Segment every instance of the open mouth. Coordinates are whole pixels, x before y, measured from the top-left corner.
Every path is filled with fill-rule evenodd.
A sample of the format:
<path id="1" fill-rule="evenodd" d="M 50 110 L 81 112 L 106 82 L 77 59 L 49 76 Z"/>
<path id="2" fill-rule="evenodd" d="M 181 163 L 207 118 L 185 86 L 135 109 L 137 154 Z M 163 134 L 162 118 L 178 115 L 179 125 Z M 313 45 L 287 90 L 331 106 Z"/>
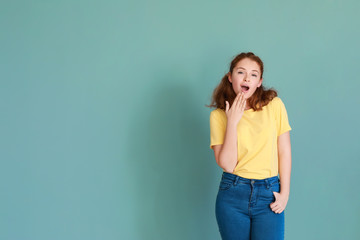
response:
<path id="1" fill-rule="evenodd" d="M 241 86 L 241 90 L 244 92 L 247 92 L 249 89 L 249 87 L 245 86 Z"/>

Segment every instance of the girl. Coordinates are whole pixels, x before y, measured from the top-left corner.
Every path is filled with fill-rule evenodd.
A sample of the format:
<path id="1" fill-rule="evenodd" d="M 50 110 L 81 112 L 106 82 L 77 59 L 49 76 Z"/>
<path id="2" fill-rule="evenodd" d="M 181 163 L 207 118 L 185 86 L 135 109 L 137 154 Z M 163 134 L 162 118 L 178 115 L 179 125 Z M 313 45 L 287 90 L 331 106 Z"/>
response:
<path id="1" fill-rule="evenodd" d="M 214 150 L 215 159 L 217 163 L 223 170 L 216 199 L 215 212 L 220 234 L 223 240 L 277 240 L 284 239 L 284 210 L 288 201 L 290 189 L 291 159 L 290 127 L 285 106 L 275 90 L 271 89 L 266 90 L 262 87 L 264 66 L 262 60 L 251 52 L 238 54 L 231 62 L 229 71 L 222 79 L 218 87 L 214 90 L 210 107 L 217 107 L 210 114 L 210 148 Z"/>

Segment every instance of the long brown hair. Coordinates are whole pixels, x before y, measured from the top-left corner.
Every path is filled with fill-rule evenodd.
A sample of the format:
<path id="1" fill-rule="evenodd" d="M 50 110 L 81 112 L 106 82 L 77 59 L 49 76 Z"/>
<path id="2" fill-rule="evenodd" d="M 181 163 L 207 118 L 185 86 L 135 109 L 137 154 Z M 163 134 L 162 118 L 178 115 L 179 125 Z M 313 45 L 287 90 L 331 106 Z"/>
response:
<path id="1" fill-rule="evenodd" d="M 231 107 L 234 100 L 236 96 L 236 94 L 233 89 L 231 84 L 228 79 L 228 73 L 232 74 L 234 68 L 239 61 L 245 58 L 248 58 L 258 63 L 261 72 L 260 79 L 263 77 L 264 66 L 262 60 L 252 52 L 242 52 L 236 56 L 231 62 L 229 72 L 224 75 L 221 81 L 218 86 L 214 89 L 211 100 L 211 104 L 205 106 L 212 108 L 219 108 L 225 110 L 226 105 L 224 101 L 228 101 Z M 278 95 L 276 90 L 272 88 L 268 89 L 264 89 L 263 84 L 260 85 L 249 99 L 247 99 L 249 105 L 254 111 L 258 111 L 262 110 L 262 107 L 267 105 L 272 99 Z"/>

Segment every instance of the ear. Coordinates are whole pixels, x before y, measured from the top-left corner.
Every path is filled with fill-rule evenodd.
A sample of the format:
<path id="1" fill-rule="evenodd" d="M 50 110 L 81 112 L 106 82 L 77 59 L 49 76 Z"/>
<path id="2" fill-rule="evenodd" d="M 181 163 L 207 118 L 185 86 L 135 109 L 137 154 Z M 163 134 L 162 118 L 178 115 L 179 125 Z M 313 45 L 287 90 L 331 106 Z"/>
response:
<path id="1" fill-rule="evenodd" d="M 263 78 L 261 78 L 261 81 L 260 79 L 259 83 L 257 87 L 260 87 L 262 84 Z"/>
<path id="2" fill-rule="evenodd" d="M 230 83 L 232 83 L 231 77 L 231 73 L 229 73 L 231 72 L 227 73 L 227 76 Z"/>

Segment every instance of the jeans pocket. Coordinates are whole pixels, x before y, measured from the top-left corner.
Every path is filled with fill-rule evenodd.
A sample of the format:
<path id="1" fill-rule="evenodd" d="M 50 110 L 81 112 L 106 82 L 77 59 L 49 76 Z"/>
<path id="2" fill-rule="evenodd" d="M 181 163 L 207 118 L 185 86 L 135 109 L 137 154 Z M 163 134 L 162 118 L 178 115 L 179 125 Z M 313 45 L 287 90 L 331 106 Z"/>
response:
<path id="1" fill-rule="evenodd" d="M 221 191 L 227 190 L 233 186 L 233 181 L 232 181 L 228 179 L 225 178 L 221 180 L 219 186 L 219 190 L 223 190 Z"/>
<path id="2" fill-rule="evenodd" d="M 277 181 L 276 183 L 274 183 L 270 185 L 270 188 L 272 192 L 276 192 L 280 193 L 280 185 Z"/>

